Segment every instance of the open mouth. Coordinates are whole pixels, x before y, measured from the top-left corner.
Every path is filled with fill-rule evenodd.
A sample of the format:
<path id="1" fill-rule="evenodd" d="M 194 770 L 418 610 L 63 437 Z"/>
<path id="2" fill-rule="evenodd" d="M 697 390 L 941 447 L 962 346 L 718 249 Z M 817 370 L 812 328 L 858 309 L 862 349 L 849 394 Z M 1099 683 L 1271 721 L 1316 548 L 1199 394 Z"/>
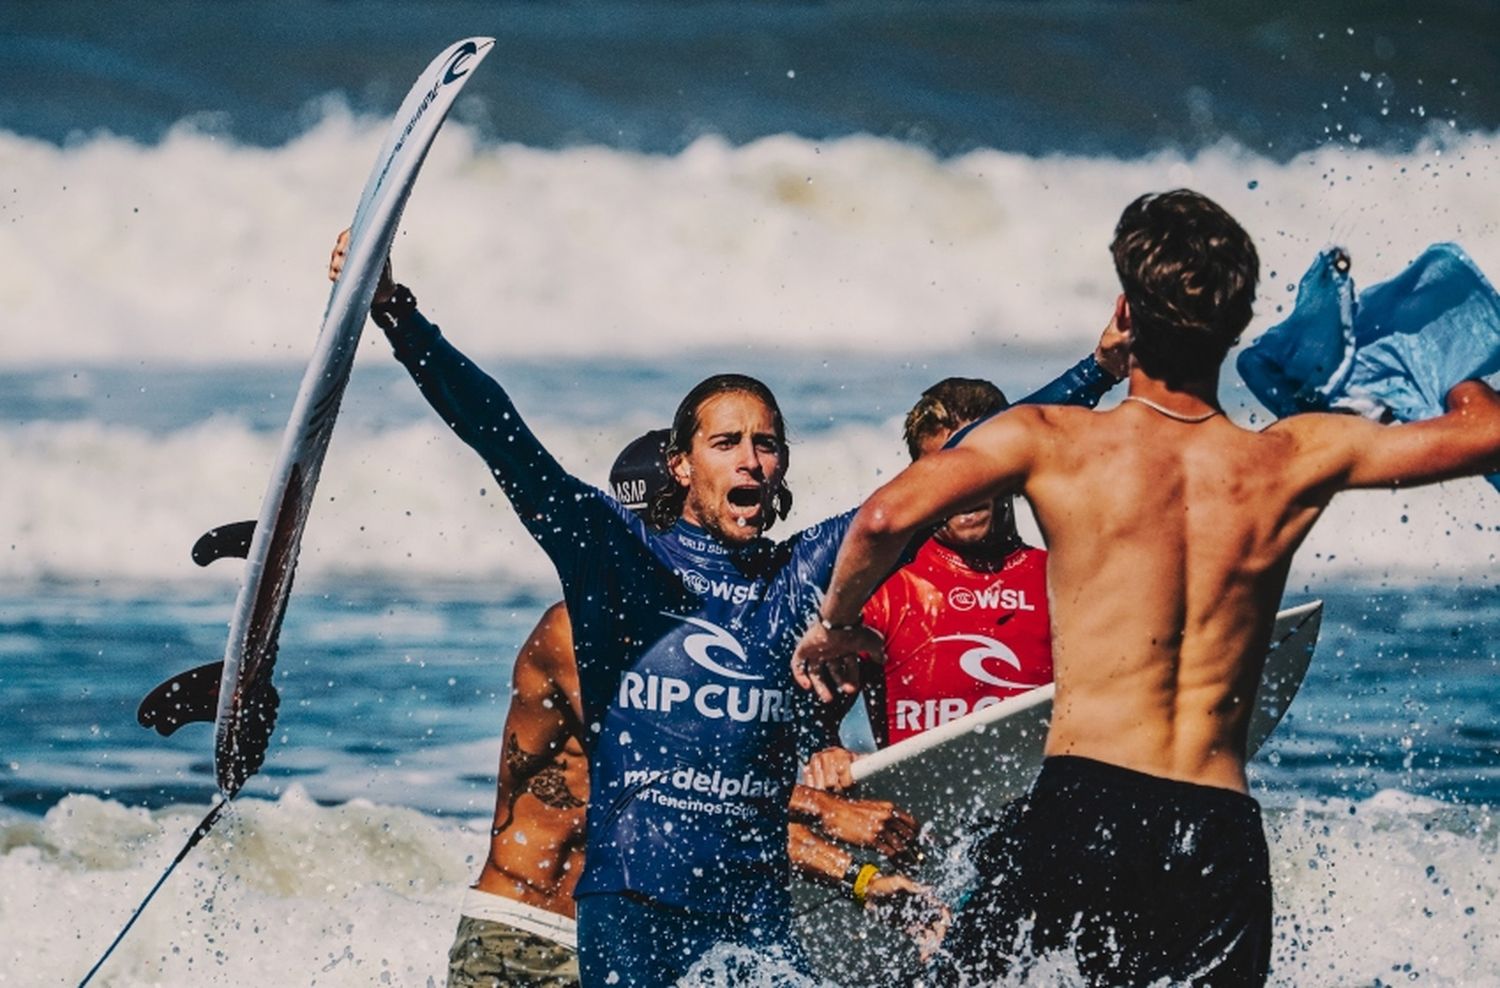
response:
<path id="1" fill-rule="evenodd" d="M 730 505 L 739 508 L 755 508 L 760 506 L 762 502 L 762 488 L 756 484 L 731 488 L 728 493 L 727 498 Z"/>

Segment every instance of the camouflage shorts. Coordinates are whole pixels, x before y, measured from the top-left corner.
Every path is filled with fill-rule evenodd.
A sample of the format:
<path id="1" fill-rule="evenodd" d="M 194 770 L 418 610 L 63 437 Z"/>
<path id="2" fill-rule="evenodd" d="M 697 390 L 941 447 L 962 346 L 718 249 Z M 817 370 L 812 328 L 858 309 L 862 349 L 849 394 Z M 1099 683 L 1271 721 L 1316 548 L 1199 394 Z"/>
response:
<path id="1" fill-rule="evenodd" d="M 449 954 L 447 988 L 576 988 L 580 984 L 576 950 L 554 941 L 500 922 L 463 916 L 460 920 L 454 942 Z"/>

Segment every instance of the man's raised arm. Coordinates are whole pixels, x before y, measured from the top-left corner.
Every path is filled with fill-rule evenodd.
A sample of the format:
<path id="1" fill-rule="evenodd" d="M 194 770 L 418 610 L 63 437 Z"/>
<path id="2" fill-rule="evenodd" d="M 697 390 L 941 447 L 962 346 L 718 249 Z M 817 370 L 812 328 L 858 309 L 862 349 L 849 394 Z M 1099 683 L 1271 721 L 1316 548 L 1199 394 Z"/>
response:
<path id="1" fill-rule="evenodd" d="M 602 502 L 590 495 L 594 490 L 565 470 L 526 425 L 504 388 L 454 347 L 418 310 L 413 293 L 394 282 L 388 258 L 372 302 L 371 317 L 384 331 L 398 361 L 406 368 L 424 397 L 454 433 L 482 457 L 525 526 L 557 565 L 566 585 L 569 568 L 587 555 Z M 344 263 L 348 241 L 348 230 L 339 235 L 329 261 L 329 280 L 336 279 Z"/>
<path id="2" fill-rule="evenodd" d="M 1465 381 L 1451 389 L 1447 396 L 1448 413 L 1434 419 L 1395 425 L 1382 425 L 1349 415 L 1317 414 L 1289 416 L 1266 430 L 1290 429 L 1326 474 L 1333 489 L 1415 486 L 1500 470 L 1500 396 L 1483 381 Z"/>
<path id="3" fill-rule="evenodd" d="M 1123 296 L 1117 301 L 1115 313 L 1103 331 L 1093 352 L 1040 388 L 1016 401 L 1015 405 L 1039 404 L 1072 405 L 1091 409 L 1096 407 L 1105 395 L 1128 376 L 1130 364 L 1129 336 L 1121 327 Z M 945 448 L 957 447 L 972 432 L 1003 412 L 996 412 L 978 419 L 956 430 L 945 443 Z"/>
<path id="4" fill-rule="evenodd" d="M 1039 406 L 1018 406 L 988 421 L 969 435 L 961 446 L 920 458 L 873 494 L 858 511 L 840 549 L 830 585 L 820 611 L 820 620 L 805 633 L 792 659 L 794 677 L 803 689 L 814 690 L 823 702 L 832 701 L 834 688 L 850 694 L 858 688 L 858 662 L 861 654 L 879 654 L 878 635 L 861 625 L 861 606 L 897 564 L 912 537 L 971 503 L 1020 490 L 1031 468 L 1037 446 L 1037 431 L 1044 426 L 1046 412 Z"/>
<path id="5" fill-rule="evenodd" d="M 1129 375 L 1129 335 L 1121 329 L 1122 302 L 1117 300 L 1115 313 L 1103 331 L 1093 352 L 1043 387 L 1018 400 L 1016 404 L 1063 404 L 1094 408 L 1109 391 Z M 949 445 L 958 445 L 950 440 Z"/>
<path id="6" fill-rule="evenodd" d="M 1362 444 L 1348 483 L 1357 487 L 1422 484 L 1500 470 L 1500 396 L 1483 381 L 1465 381 L 1452 388 L 1446 397 L 1448 413 L 1436 419 L 1381 428 L 1381 435 L 1374 441 Z"/>

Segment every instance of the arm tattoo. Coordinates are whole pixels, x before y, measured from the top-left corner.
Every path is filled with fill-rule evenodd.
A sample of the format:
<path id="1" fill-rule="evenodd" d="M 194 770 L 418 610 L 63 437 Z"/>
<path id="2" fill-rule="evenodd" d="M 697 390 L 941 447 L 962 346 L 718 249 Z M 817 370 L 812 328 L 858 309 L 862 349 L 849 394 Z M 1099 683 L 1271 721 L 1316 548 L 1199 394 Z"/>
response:
<path id="1" fill-rule="evenodd" d="M 558 762 L 557 755 L 549 753 L 529 753 L 520 746 L 517 734 L 512 732 L 507 739 L 505 754 L 506 765 L 517 785 L 510 798 L 512 813 L 516 802 L 523 793 L 529 792 L 550 808 L 560 810 L 577 809 L 585 805 L 568 787 L 563 767 Z"/>

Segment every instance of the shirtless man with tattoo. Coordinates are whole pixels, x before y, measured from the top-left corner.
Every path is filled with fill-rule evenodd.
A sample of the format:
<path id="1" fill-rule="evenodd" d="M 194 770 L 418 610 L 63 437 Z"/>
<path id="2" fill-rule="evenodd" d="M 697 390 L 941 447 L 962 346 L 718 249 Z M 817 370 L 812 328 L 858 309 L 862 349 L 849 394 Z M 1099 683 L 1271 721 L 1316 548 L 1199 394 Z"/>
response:
<path id="1" fill-rule="evenodd" d="M 465 895 L 458 929 L 449 956 L 448 985 L 453 988 L 493 988 L 497 985 L 560 988 L 578 983 L 572 890 L 582 869 L 588 765 L 580 741 L 582 735 L 578 679 L 573 659 L 571 627 L 565 607 L 559 602 L 547 610 L 517 655 L 498 776 L 498 788 L 489 851 L 476 883 Z"/>

